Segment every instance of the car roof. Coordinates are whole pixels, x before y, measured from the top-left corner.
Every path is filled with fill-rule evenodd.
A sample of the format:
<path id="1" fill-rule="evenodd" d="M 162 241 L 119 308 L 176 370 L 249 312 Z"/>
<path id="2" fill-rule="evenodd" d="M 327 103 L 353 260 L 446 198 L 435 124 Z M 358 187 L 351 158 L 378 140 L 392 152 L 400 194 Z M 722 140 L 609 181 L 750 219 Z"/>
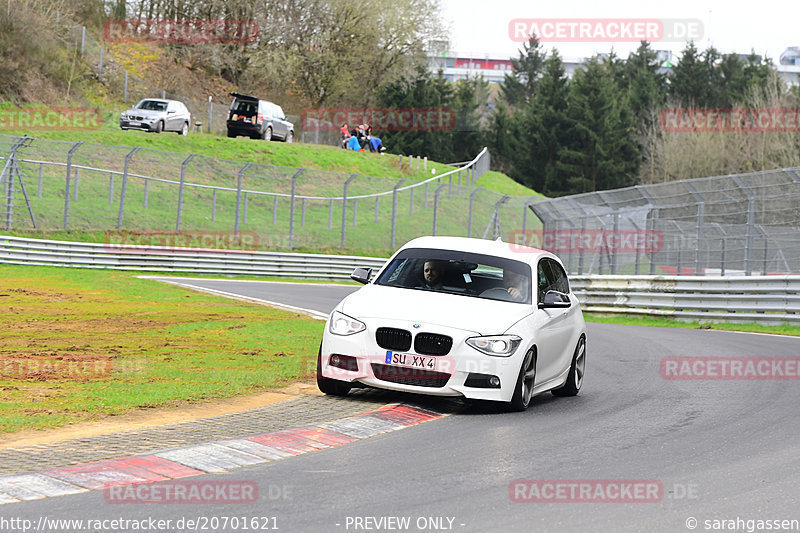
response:
<path id="1" fill-rule="evenodd" d="M 514 243 L 504 242 L 500 239 L 492 240 L 462 237 L 436 236 L 425 236 L 413 239 L 404 245 L 400 249 L 415 248 L 426 248 L 456 250 L 460 251 L 490 255 L 525 262 L 532 262 L 542 256 L 555 257 L 551 252 Z"/>

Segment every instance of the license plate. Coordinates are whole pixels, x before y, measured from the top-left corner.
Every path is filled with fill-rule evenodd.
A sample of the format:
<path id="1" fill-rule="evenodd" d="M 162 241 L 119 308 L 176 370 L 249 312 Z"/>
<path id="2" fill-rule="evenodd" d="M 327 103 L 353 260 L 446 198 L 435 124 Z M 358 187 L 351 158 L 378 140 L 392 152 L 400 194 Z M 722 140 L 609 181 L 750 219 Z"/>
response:
<path id="1" fill-rule="evenodd" d="M 436 370 L 437 364 L 437 359 L 433 357 L 415 355 L 411 354 L 398 353 L 387 351 L 385 360 L 385 364 L 410 368 L 416 368 L 428 370 Z"/>
<path id="2" fill-rule="evenodd" d="M 133 126 L 137 126 L 141 124 L 140 123 L 139 121 L 129 121 L 129 125 Z"/>

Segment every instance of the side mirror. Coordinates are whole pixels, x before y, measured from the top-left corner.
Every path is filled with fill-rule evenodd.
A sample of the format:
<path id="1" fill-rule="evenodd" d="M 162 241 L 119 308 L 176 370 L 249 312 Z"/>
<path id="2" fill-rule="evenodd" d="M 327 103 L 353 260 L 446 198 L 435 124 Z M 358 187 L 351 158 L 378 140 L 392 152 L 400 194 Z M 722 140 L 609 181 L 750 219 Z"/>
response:
<path id="1" fill-rule="evenodd" d="M 568 295 L 554 290 L 550 290 L 545 294 L 544 301 L 538 303 L 538 309 L 559 308 L 568 308 L 572 305 Z"/>
<path id="2" fill-rule="evenodd" d="M 372 268 L 368 268 L 358 267 L 353 272 L 350 277 L 352 279 L 362 284 L 368 284 L 372 275 Z"/>

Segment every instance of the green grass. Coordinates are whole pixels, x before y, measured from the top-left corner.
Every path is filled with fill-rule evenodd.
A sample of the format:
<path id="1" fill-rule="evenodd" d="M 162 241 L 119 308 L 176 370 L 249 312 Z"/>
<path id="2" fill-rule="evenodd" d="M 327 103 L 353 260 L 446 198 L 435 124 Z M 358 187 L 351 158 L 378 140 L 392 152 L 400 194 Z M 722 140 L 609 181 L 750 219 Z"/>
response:
<path id="1" fill-rule="evenodd" d="M 82 421 L 96 420 L 133 410 L 235 396 L 270 389 L 313 376 L 316 352 L 324 323 L 303 315 L 203 294 L 154 281 L 138 279 L 129 273 L 62 268 L 0 265 L 0 328 L 5 332 L 0 350 L 0 388 L 3 392 L 0 433 L 55 427 Z M 52 365 L 82 365 L 88 360 L 100 362 L 69 374 Z"/>
<path id="2" fill-rule="evenodd" d="M 634 315 L 594 313 L 585 312 L 584 317 L 587 322 L 655 327 L 663 327 L 693 329 L 708 329 L 726 331 L 735 331 L 794 336 L 800 336 L 800 326 L 790 324 L 778 325 L 764 325 L 756 323 L 737 323 L 715 322 L 684 321 L 661 317 L 654 317 Z"/>

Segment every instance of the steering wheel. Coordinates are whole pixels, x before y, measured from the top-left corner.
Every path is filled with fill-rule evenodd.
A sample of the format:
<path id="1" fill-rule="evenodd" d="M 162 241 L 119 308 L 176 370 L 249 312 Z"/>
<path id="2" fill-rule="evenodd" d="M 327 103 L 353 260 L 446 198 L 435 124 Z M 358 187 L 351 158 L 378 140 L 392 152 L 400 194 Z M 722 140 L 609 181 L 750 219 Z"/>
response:
<path id="1" fill-rule="evenodd" d="M 481 293 L 479 297 L 485 298 L 504 301 L 514 301 L 513 297 L 509 293 L 506 289 L 499 287 L 495 287 L 486 290 Z"/>

